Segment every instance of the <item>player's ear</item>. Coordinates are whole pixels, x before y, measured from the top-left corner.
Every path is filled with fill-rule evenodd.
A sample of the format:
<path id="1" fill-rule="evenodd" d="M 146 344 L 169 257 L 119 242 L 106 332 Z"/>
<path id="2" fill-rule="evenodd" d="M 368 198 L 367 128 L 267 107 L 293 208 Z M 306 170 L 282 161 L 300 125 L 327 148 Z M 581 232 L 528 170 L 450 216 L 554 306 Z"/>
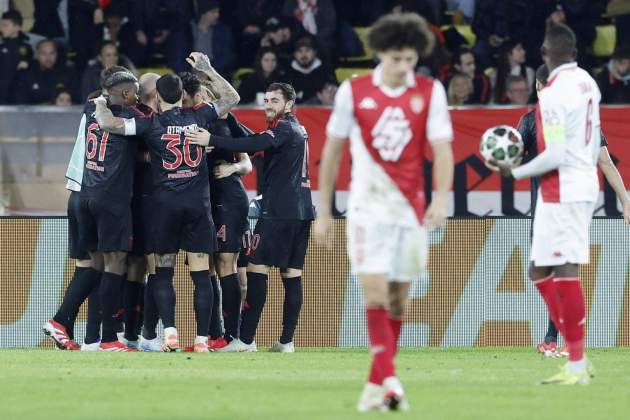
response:
<path id="1" fill-rule="evenodd" d="M 286 102 L 285 107 L 285 112 L 290 112 L 293 108 L 295 104 L 295 100 L 290 100 Z"/>

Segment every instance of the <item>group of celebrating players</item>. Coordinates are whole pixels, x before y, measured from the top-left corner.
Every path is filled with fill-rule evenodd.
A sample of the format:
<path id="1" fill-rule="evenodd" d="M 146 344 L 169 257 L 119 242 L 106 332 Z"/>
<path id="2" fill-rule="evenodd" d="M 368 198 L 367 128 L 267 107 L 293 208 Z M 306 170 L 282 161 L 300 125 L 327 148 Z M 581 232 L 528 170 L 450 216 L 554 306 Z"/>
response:
<path id="1" fill-rule="evenodd" d="M 197 332 L 192 351 L 256 351 L 255 333 L 266 299 L 269 268 L 280 267 L 285 291 L 282 334 L 271 351 L 294 352 L 293 337 L 302 303 L 302 269 L 314 213 L 309 182 L 307 135 L 292 111 L 296 93 L 290 85 L 275 82 L 267 88 L 264 107 L 269 129 L 255 135 L 228 113 L 240 100 L 232 87 L 213 70 L 207 57 L 193 52 L 188 62 L 211 81 L 207 90 L 196 75 L 169 76 L 145 75 L 139 81 L 141 103 L 137 103 L 138 81 L 124 67 L 104 71 L 101 95 L 88 102 L 68 173 L 70 196 L 68 209 L 72 256 L 78 264 L 58 313 L 43 328 L 60 348 L 77 350 L 72 329 L 80 304 L 90 295 L 85 348 L 114 351 L 153 350 L 174 351 L 180 348 L 175 319 L 174 267 L 178 250 L 185 250 L 193 284 Z M 363 284 L 372 366 L 357 407 L 359 411 L 408 409 L 408 402 L 394 366 L 410 283 L 425 270 L 428 252 L 427 227 L 443 225 L 453 173 L 453 132 L 443 85 L 413 72 L 419 58 L 431 52 L 434 38 L 423 19 L 414 13 L 383 16 L 372 28 L 368 40 L 381 62 L 371 74 L 342 83 L 328 125 L 320 172 L 320 207 L 313 233 L 325 244 L 332 221 L 331 213 L 335 179 L 345 139 L 349 137 L 353 164 L 347 219 L 348 252 L 354 272 Z M 565 338 L 569 362 L 544 384 L 587 384 L 594 373 L 584 354 L 585 307 L 578 268 L 589 261 L 588 229 L 599 189 L 596 167 L 600 151 L 599 90 L 592 78 L 575 64 L 575 34 L 563 24 L 549 28 L 541 51 L 549 73 L 541 82 L 537 112 L 526 119 L 536 140 L 535 157 L 516 169 L 491 161 L 486 163 L 506 177 L 541 177 L 533 227 L 531 277 L 548 307 L 551 318 Z M 247 155 L 264 150 L 261 214 L 252 236 L 247 234 L 247 199 L 238 176 L 252 169 Z M 423 191 L 424 151 L 427 145 L 432 149 L 435 186 L 427 211 Z M 236 260 L 248 246 L 242 235 L 252 237 L 246 272 L 247 293 L 242 306 Z M 137 298 L 147 265 L 142 329 L 138 342 Z M 116 337 L 121 290 L 123 294 L 124 337 Z M 630 207 L 620 178 L 615 181 L 629 215 Z M 164 343 L 158 341 L 155 330 L 159 317 L 164 325 Z M 225 333 L 221 338 L 218 293 L 220 289 Z M 216 286 L 214 266 L 221 282 Z"/>

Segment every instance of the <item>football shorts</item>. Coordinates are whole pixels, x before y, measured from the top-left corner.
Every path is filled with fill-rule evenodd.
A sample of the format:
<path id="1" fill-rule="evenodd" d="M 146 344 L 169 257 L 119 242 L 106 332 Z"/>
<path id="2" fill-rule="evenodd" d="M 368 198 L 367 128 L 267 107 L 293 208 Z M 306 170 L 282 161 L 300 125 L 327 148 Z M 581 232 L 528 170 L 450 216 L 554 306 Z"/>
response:
<path id="1" fill-rule="evenodd" d="M 300 270 L 303 268 L 310 235 L 311 220 L 300 221 L 298 220 L 288 220 L 260 219 L 257 223 L 254 232 L 252 236 L 251 253 L 249 260 L 252 264 L 274 267 L 278 267 L 282 270 L 291 268 Z"/>
<path id="2" fill-rule="evenodd" d="M 129 201 L 125 200 L 108 199 L 103 197 L 85 197 L 81 195 L 79 201 L 78 210 L 76 218 L 78 225 L 80 248 L 85 249 L 91 252 L 97 251 L 102 252 L 127 252 L 131 250 L 133 243 L 131 210 Z"/>

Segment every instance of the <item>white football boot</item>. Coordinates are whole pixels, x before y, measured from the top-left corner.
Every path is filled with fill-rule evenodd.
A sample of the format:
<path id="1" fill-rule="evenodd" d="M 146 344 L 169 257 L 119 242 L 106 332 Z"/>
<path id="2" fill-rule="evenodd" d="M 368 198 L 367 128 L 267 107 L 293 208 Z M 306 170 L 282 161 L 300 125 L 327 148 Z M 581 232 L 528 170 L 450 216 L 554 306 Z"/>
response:
<path id="1" fill-rule="evenodd" d="M 384 403 L 387 408 L 392 411 L 409 411 L 409 404 L 405 396 L 404 390 L 400 381 L 396 376 L 386 378 L 383 382 L 384 394 Z"/>
<path id="2" fill-rule="evenodd" d="M 257 352 L 256 342 L 254 341 L 250 344 L 246 344 L 239 339 L 233 339 L 228 345 L 224 347 L 216 350 L 219 352 Z"/>
<path id="3" fill-rule="evenodd" d="M 295 348 L 293 342 L 288 342 L 290 343 L 283 344 L 278 341 L 277 341 L 273 343 L 269 350 L 271 352 L 292 353 L 296 352 L 295 351 Z"/>
<path id="4" fill-rule="evenodd" d="M 384 403 L 385 391 L 383 386 L 368 382 L 364 387 L 356 407 L 357 411 L 361 412 L 376 411 L 385 411 L 387 408 Z"/>
<path id="5" fill-rule="evenodd" d="M 100 341 L 97 341 L 97 342 L 89 344 L 83 343 L 81 346 L 80 350 L 83 351 L 99 351 L 100 347 Z"/>
<path id="6" fill-rule="evenodd" d="M 139 339 L 138 350 L 145 352 L 162 352 L 162 346 L 163 344 L 159 337 L 155 337 L 154 339 L 147 339 L 140 335 Z"/>

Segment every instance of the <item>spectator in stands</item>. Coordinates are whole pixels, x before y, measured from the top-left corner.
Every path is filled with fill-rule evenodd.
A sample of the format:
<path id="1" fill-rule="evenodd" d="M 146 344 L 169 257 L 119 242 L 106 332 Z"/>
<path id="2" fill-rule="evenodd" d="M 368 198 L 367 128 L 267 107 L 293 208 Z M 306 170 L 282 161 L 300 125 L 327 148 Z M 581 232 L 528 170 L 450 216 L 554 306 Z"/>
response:
<path id="1" fill-rule="evenodd" d="M 336 18 L 336 11 L 332 0 L 285 0 L 283 7 L 283 15 L 288 18 L 292 18 L 296 20 L 298 24 L 295 32 L 299 33 L 298 29 L 315 37 L 320 48 L 320 58 L 323 58 L 321 53 L 325 52 L 325 62 L 334 56 L 335 45 L 334 38 L 337 23 Z"/>
<path id="2" fill-rule="evenodd" d="M 65 45 L 68 39 L 68 1 L 62 2 L 62 0 L 33 0 L 34 9 L 33 13 L 34 19 L 34 23 L 31 32 L 56 41 L 61 42 Z"/>
<path id="3" fill-rule="evenodd" d="M 237 29 L 238 33 L 237 38 L 241 41 L 239 42 L 238 67 L 251 67 L 255 60 L 256 53 L 260 45 L 260 41 L 264 34 L 267 20 L 274 16 L 280 16 L 282 7 L 282 3 L 276 0 L 238 0 L 238 4 L 233 21 L 233 28 Z"/>
<path id="4" fill-rule="evenodd" d="M 603 69 L 597 77 L 597 81 L 602 95 L 602 103 L 609 104 L 613 104 L 630 103 L 630 46 L 618 46 L 607 66 Z"/>
<path id="5" fill-rule="evenodd" d="M 71 92 L 67 89 L 63 88 L 56 90 L 52 103 L 56 106 L 71 106 L 72 104 L 72 97 Z"/>
<path id="6" fill-rule="evenodd" d="M 186 71 L 191 67 L 184 61 L 190 52 L 190 44 L 189 39 L 190 27 L 189 23 L 194 17 L 192 0 L 134 0 L 131 6 L 131 14 L 130 19 L 136 30 L 136 40 L 147 53 L 147 61 L 136 64 L 143 67 L 159 64 L 154 58 L 161 54 L 165 57 L 167 65 L 177 72 Z M 208 0 L 198 0 L 198 5 L 203 5 Z"/>
<path id="7" fill-rule="evenodd" d="M 475 8 L 475 0 L 446 0 L 446 6 L 447 10 L 453 13 L 453 21 L 457 24 L 468 23 L 472 22 L 474 16 Z"/>
<path id="8" fill-rule="evenodd" d="M 296 40 L 296 48 L 294 52 L 294 60 L 291 62 L 291 66 L 287 73 L 287 78 L 289 82 L 295 89 L 297 96 L 296 103 L 302 103 L 316 96 L 317 92 L 321 90 L 325 83 L 331 80 L 335 80 L 334 75 L 322 62 L 318 56 L 314 38 L 310 36 L 306 35 Z"/>
<path id="9" fill-rule="evenodd" d="M 607 5 L 605 17 L 613 17 L 616 30 L 616 46 L 630 45 L 630 0 L 610 0 Z"/>
<path id="10" fill-rule="evenodd" d="M 9 103 L 11 86 L 17 72 L 28 68 L 32 59 L 33 52 L 28 42 L 27 36 L 22 32 L 22 16 L 19 11 L 13 10 L 3 13 L 0 22 L 0 104 L 5 104 Z"/>
<path id="11" fill-rule="evenodd" d="M 75 66 L 81 72 L 88 61 L 94 55 L 94 47 L 100 39 L 99 26 L 102 22 L 103 13 L 98 6 L 98 2 L 93 0 L 68 0 L 68 27 L 70 44 L 71 48 L 76 54 L 74 58 Z"/>
<path id="12" fill-rule="evenodd" d="M 110 5 L 103 12 L 103 19 L 98 29 L 100 36 L 99 42 L 110 41 L 117 47 L 120 54 L 129 58 L 129 60 L 135 63 L 134 57 L 139 56 L 140 60 L 139 62 L 146 61 L 144 49 L 137 41 L 134 29 L 129 21 L 124 15 L 123 8 Z"/>
<path id="13" fill-rule="evenodd" d="M 508 99 L 508 103 L 511 105 L 519 105 L 523 106 L 527 104 L 529 100 L 531 93 L 527 80 L 521 75 L 510 75 L 506 80 L 506 95 Z"/>
<path id="14" fill-rule="evenodd" d="M 471 79 L 466 74 L 460 73 L 456 73 L 451 79 L 447 89 L 448 101 L 448 105 L 455 106 L 464 105 L 468 103 L 473 93 L 473 84 Z"/>
<path id="15" fill-rule="evenodd" d="M 443 4 L 442 0 L 393 0 L 393 12 L 401 13 L 408 12 L 416 13 L 426 18 L 432 25 L 441 25 L 443 13 Z"/>
<path id="16" fill-rule="evenodd" d="M 236 58 L 234 52 L 234 44 L 230 28 L 219 21 L 220 13 L 220 6 L 218 1 L 210 0 L 198 1 L 198 18 L 196 22 L 191 22 L 192 44 L 192 50 L 206 54 L 209 57 L 213 67 L 225 78 L 230 80 L 232 71 L 236 62 Z"/>
<path id="17" fill-rule="evenodd" d="M 334 99 L 338 89 L 337 83 L 331 81 L 325 83 L 323 87 L 317 92 L 316 96 L 307 101 L 303 103 L 303 105 L 314 106 L 327 106 L 332 107 L 334 104 Z"/>
<path id="18" fill-rule="evenodd" d="M 491 83 L 489 78 L 484 74 L 477 71 L 475 55 L 470 47 L 462 46 L 457 51 L 453 57 L 453 67 L 456 72 L 465 74 L 472 80 L 473 86 L 473 92 L 469 100 L 469 103 L 474 104 L 485 104 L 489 102 L 491 95 Z"/>
<path id="19" fill-rule="evenodd" d="M 498 104 L 504 104 L 508 103 L 508 99 L 506 91 L 506 80 L 511 75 L 515 76 L 520 75 L 526 79 L 529 90 L 531 94 L 535 81 L 535 73 L 533 69 L 525 65 L 526 57 L 526 53 L 521 43 L 507 42 L 502 45 L 498 60 L 498 65 L 496 71 L 493 71 L 490 77 L 494 87 L 494 101 Z"/>
<path id="20" fill-rule="evenodd" d="M 35 57 L 36 62 L 28 69 L 19 71 L 16 77 L 16 81 L 13 93 L 15 103 L 22 104 L 43 104 L 50 103 L 57 89 L 65 88 L 73 92 L 73 102 L 77 102 L 75 84 L 76 78 L 73 69 L 58 61 L 58 51 L 56 43 L 51 40 L 44 40 L 39 42 L 36 48 Z"/>
<path id="21" fill-rule="evenodd" d="M 257 102 L 260 95 L 264 95 L 269 84 L 283 80 L 283 73 L 278 61 L 277 55 L 274 49 L 267 47 L 263 47 L 258 51 L 255 62 L 254 72 L 245 74 L 242 77 L 238 92 L 241 99 L 239 103 L 244 104 Z"/>
<path id="22" fill-rule="evenodd" d="M 527 39 L 529 28 L 533 22 L 536 9 L 532 1 L 524 0 L 477 0 L 475 6 L 475 12 L 472 24 L 472 29 L 477 38 L 474 50 L 477 60 L 477 66 L 480 72 L 493 65 L 493 56 L 504 43 L 508 41 L 518 42 Z"/>
<path id="23" fill-rule="evenodd" d="M 264 35 L 261 39 L 260 44 L 261 47 L 271 47 L 275 49 L 280 63 L 283 68 L 288 68 L 293 58 L 293 54 L 292 33 L 290 21 L 285 19 L 280 19 L 276 17 L 271 17 L 266 22 Z"/>
<path id="24" fill-rule="evenodd" d="M 100 88 L 100 76 L 102 71 L 116 65 L 120 65 L 125 67 L 136 73 L 135 65 L 126 57 L 119 54 L 116 45 L 111 41 L 105 41 L 100 44 L 98 55 L 89 62 L 83 74 L 81 86 L 81 100 L 83 100 L 92 92 Z"/>

